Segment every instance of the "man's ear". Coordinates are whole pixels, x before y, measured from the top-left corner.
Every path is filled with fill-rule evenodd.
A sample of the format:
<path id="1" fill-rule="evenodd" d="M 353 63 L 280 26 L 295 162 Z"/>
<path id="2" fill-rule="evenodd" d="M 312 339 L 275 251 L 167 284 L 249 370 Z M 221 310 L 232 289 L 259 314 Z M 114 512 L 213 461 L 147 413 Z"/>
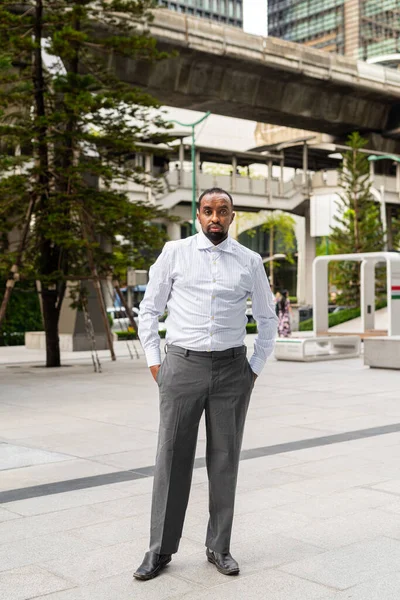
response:
<path id="1" fill-rule="evenodd" d="M 231 223 L 232 223 L 235 218 L 236 214 L 234 211 L 232 214 Z"/>

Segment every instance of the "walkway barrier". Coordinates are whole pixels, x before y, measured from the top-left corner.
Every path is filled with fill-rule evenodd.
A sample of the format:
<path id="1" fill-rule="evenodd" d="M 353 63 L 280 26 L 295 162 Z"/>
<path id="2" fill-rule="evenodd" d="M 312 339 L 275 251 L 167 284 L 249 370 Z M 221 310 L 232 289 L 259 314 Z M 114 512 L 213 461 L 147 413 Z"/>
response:
<path id="1" fill-rule="evenodd" d="M 279 360 L 308 362 L 337 359 L 354 358 L 360 356 L 361 341 L 359 336 L 328 336 L 324 337 L 288 338 L 277 338 L 275 348 L 275 358 Z"/>

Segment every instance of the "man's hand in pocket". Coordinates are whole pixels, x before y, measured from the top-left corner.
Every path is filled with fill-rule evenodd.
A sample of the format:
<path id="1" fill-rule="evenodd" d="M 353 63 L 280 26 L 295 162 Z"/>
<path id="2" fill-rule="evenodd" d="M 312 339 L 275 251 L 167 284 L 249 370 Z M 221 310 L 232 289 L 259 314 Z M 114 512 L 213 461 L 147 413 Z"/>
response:
<path id="1" fill-rule="evenodd" d="M 154 380 L 156 381 L 158 373 L 159 370 L 161 365 L 154 365 L 150 367 L 150 370 Z"/>

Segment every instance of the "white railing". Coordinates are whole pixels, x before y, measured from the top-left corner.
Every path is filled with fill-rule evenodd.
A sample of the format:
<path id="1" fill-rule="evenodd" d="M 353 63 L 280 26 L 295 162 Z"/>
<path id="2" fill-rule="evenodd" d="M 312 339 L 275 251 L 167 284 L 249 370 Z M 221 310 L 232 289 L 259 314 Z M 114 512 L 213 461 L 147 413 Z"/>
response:
<path id="1" fill-rule="evenodd" d="M 324 190 L 328 193 L 328 188 L 339 188 L 339 175 L 337 171 L 327 171 L 310 174 L 305 184 L 303 173 L 296 174 L 292 179 L 285 181 L 275 178 L 255 179 L 238 175 L 234 178 L 230 175 L 223 174 L 199 173 L 197 179 L 197 195 L 206 189 L 213 187 L 220 187 L 226 190 L 234 196 L 243 196 L 280 201 L 291 200 L 295 195 L 302 194 L 306 196 Z M 158 190 L 150 190 L 144 186 L 132 182 L 128 182 L 120 188 L 133 196 L 133 200 L 142 200 L 149 199 L 149 193 L 152 201 L 161 202 L 168 196 L 181 190 L 191 194 L 192 184 L 192 173 L 188 171 L 173 170 L 165 173 L 160 177 Z M 376 175 L 373 180 L 373 187 L 380 191 L 382 186 L 387 194 L 396 194 L 400 198 L 399 181 L 394 177 Z"/>

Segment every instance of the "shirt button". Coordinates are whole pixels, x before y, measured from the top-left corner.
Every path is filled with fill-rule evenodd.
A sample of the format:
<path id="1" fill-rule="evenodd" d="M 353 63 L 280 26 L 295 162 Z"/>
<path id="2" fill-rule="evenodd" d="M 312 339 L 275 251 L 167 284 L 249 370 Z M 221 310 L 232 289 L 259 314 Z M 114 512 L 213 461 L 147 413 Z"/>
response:
<path id="1" fill-rule="evenodd" d="M 210 337 L 214 335 L 213 334 L 211 331 L 210 336 Z"/>
<path id="2" fill-rule="evenodd" d="M 213 280 L 214 284 L 216 281 L 216 279 L 214 277 Z"/>
<path id="3" fill-rule="evenodd" d="M 215 317 L 213 316 L 211 316 L 211 318 L 213 321 Z"/>
<path id="4" fill-rule="evenodd" d="M 215 299 L 215 295 L 212 295 L 212 299 Z"/>

